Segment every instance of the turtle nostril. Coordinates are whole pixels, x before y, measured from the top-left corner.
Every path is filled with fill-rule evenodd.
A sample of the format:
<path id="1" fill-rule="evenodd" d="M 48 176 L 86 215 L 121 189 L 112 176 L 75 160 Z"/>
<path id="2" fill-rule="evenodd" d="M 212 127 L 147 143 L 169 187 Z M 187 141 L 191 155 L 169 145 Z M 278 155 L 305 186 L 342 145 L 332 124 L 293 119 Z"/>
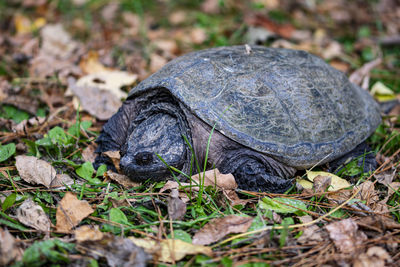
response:
<path id="1" fill-rule="evenodd" d="M 153 154 L 150 152 L 138 152 L 134 157 L 135 160 L 137 164 L 142 166 L 147 165 L 149 165 L 153 160 Z"/>

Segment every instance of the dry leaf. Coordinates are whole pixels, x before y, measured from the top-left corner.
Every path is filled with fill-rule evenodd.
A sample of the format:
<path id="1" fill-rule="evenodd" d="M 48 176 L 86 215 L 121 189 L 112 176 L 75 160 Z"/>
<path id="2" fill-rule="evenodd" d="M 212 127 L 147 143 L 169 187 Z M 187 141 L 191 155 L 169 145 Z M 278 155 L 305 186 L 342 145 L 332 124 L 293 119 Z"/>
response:
<path id="1" fill-rule="evenodd" d="M 96 152 L 95 154 L 96 146 L 91 144 L 85 148 L 82 152 L 82 156 L 85 162 L 89 162 L 93 163 L 94 162 L 96 157 L 97 157 Z"/>
<path id="2" fill-rule="evenodd" d="M 119 107 L 122 105 L 122 101 L 112 93 L 109 91 L 103 91 L 96 87 L 81 87 L 77 86 L 73 80 L 73 78 L 68 78 L 68 84 L 69 88 L 80 101 L 80 107 L 94 116 L 101 120 L 107 120 L 118 111 Z M 79 104 L 74 104 L 78 106 Z"/>
<path id="3" fill-rule="evenodd" d="M 79 76 L 82 74 L 81 69 L 77 66 L 65 60 L 60 60 L 45 54 L 41 53 L 30 61 L 30 66 L 29 71 L 30 75 L 34 77 L 45 78 L 53 76 L 57 74 L 58 78 L 59 78 L 64 82 L 66 81 L 66 77 L 70 75 Z"/>
<path id="4" fill-rule="evenodd" d="M 319 175 L 315 177 L 313 181 L 314 182 L 313 187 L 315 192 L 317 193 L 321 193 L 326 192 L 329 187 L 331 184 L 331 180 L 333 179 L 329 176 L 323 176 Z"/>
<path id="5" fill-rule="evenodd" d="M 112 180 L 117 182 L 117 183 L 122 185 L 125 188 L 131 188 L 140 186 L 140 183 L 135 182 L 125 175 L 116 173 L 110 170 L 109 169 L 106 173 L 107 177 L 108 177 Z"/>
<path id="6" fill-rule="evenodd" d="M 153 53 L 150 57 L 150 70 L 152 73 L 156 72 L 164 66 L 167 62 L 167 60 L 163 57 L 157 54 Z"/>
<path id="7" fill-rule="evenodd" d="M 87 225 L 83 225 L 75 230 L 74 232 L 76 240 L 81 243 L 81 242 L 90 241 L 100 241 L 104 236 L 102 232 L 98 229 L 98 225 L 92 226 Z"/>
<path id="8" fill-rule="evenodd" d="M 207 35 L 204 29 L 200 28 L 193 28 L 195 29 L 191 30 L 190 35 L 192 43 L 197 44 L 201 44 L 207 40 Z"/>
<path id="9" fill-rule="evenodd" d="M 331 185 L 328 189 L 328 191 L 336 191 L 342 189 L 347 188 L 351 186 L 349 182 L 348 181 L 337 176 L 333 174 L 327 172 L 319 171 L 307 171 L 307 177 L 310 181 L 314 181 L 314 177 L 315 178 L 318 176 L 329 176 L 331 179 Z"/>
<path id="10" fill-rule="evenodd" d="M 48 188 L 55 187 L 59 187 L 63 185 L 63 183 L 68 185 L 73 184 L 73 180 L 66 174 L 62 175 L 57 175 L 55 170 L 48 162 L 44 161 L 32 156 L 27 156 L 21 155 L 16 157 L 16 167 L 22 179 L 29 183 L 40 184 L 44 185 Z"/>
<path id="11" fill-rule="evenodd" d="M 350 82 L 351 82 L 360 86 L 365 78 L 370 76 L 370 73 L 372 69 L 376 67 L 382 63 L 382 59 L 380 58 L 378 58 L 374 60 L 365 64 L 360 68 L 352 73 L 349 78 Z"/>
<path id="12" fill-rule="evenodd" d="M 50 230 L 51 223 L 48 217 L 41 206 L 37 204 L 31 199 L 27 199 L 18 207 L 17 212 L 17 219 L 22 223 L 37 230 L 39 230 L 45 232 L 49 232 Z"/>
<path id="13" fill-rule="evenodd" d="M 356 223 L 350 218 L 346 219 L 340 221 L 334 222 L 326 226 L 327 231 L 328 230 L 330 238 L 332 239 L 336 247 L 342 252 L 349 253 L 354 252 L 358 249 L 356 248 L 361 245 L 363 241 L 367 239 L 367 237 L 362 231 L 358 231 L 358 227 Z"/>
<path id="14" fill-rule="evenodd" d="M 137 75 L 122 71 L 113 71 L 105 71 L 93 73 L 82 77 L 76 82 L 76 86 L 81 87 L 94 87 L 102 91 L 109 91 L 119 99 L 127 97 L 127 93 L 120 89 L 124 86 L 129 86 L 134 84 L 137 79 Z"/>
<path id="15" fill-rule="evenodd" d="M 95 51 L 89 51 L 89 53 L 83 57 L 79 63 L 79 66 L 85 74 L 92 74 L 102 72 L 110 71 L 110 69 L 104 66 L 99 60 L 99 56 L 97 52 Z"/>
<path id="16" fill-rule="evenodd" d="M 216 186 L 222 189 L 228 190 L 232 190 L 237 188 L 237 184 L 232 174 L 221 174 L 218 169 L 212 169 L 214 170 L 209 170 L 204 173 L 194 175 L 190 178 L 200 184 L 199 179 L 203 179 L 203 175 L 204 177 L 204 186 Z"/>
<path id="17" fill-rule="evenodd" d="M 397 190 L 398 193 L 400 186 L 400 182 L 393 182 L 389 184 L 388 187 L 389 188 L 388 191 L 388 196 L 392 196 Z"/>
<path id="18" fill-rule="evenodd" d="M 378 174 L 374 174 L 374 178 L 380 183 L 386 185 L 391 184 L 396 175 L 396 170 L 391 170 L 393 171 L 383 172 Z"/>
<path id="19" fill-rule="evenodd" d="M 230 201 L 231 206 L 241 205 L 245 206 L 248 202 L 249 203 L 253 201 L 250 199 L 240 199 L 238 195 L 235 191 L 236 190 L 223 190 L 223 193 L 226 198 Z"/>
<path id="20" fill-rule="evenodd" d="M 396 96 L 392 89 L 391 89 L 381 82 L 377 80 L 371 88 L 370 94 L 376 99 L 380 102 L 382 102 L 396 100 Z"/>
<path id="21" fill-rule="evenodd" d="M 193 244 L 203 245 L 207 245 L 215 242 L 221 239 L 227 235 L 231 233 L 241 233 L 246 232 L 252 223 L 253 218 L 249 217 L 245 217 L 233 215 L 230 215 L 225 217 L 213 219 L 209 222 L 194 235 L 193 240 Z"/>
<path id="22" fill-rule="evenodd" d="M 186 12 L 182 10 L 177 10 L 179 11 L 175 11 L 169 15 L 169 22 L 173 25 L 177 25 L 182 23 L 186 21 Z"/>
<path id="23" fill-rule="evenodd" d="M 339 42 L 335 41 L 331 41 L 328 45 L 328 46 L 323 49 L 322 52 L 322 57 L 327 60 L 329 60 L 336 57 L 340 57 L 342 54 L 342 48 Z"/>
<path id="24" fill-rule="evenodd" d="M 117 171 L 120 171 L 120 151 L 105 151 L 107 152 L 103 152 L 102 154 L 108 157 L 112 162 Z"/>
<path id="25" fill-rule="evenodd" d="M 381 247 L 375 246 L 369 248 L 366 253 L 364 253 L 360 254 L 354 262 L 353 267 L 371 267 L 369 266 L 378 267 L 382 267 L 386 266 L 384 261 L 391 262 L 391 258 L 387 251 Z"/>
<path id="26" fill-rule="evenodd" d="M 74 52 L 78 47 L 78 43 L 73 40 L 67 32 L 66 32 L 61 24 L 48 24 L 42 28 L 40 34 L 42 39 L 41 52 L 42 54 L 46 55 L 63 60 L 67 60 L 71 57 Z"/>
<path id="27" fill-rule="evenodd" d="M 159 242 L 152 240 L 146 239 L 142 239 L 131 237 L 129 237 L 136 245 L 145 249 L 145 251 L 158 257 L 159 261 L 172 263 L 172 262 L 181 260 L 187 255 L 203 254 L 208 256 L 212 256 L 212 252 L 211 248 L 204 246 L 191 244 L 178 239 L 172 239 L 162 240 Z"/>
<path id="28" fill-rule="evenodd" d="M 359 189 L 360 189 L 360 191 L 356 197 L 361 198 L 359 199 L 367 201 L 367 205 L 373 204 L 380 200 L 379 199 L 378 193 L 379 192 L 375 191 L 374 183 L 370 181 L 366 181 L 361 184 L 357 186 L 353 189 L 354 192 Z"/>
<path id="29" fill-rule="evenodd" d="M 76 196 L 70 192 L 67 192 L 63 198 L 59 203 L 57 208 L 56 217 L 57 222 L 56 227 L 57 231 L 64 232 L 68 232 L 74 227 L 80 223 L 82 219 L 86 218 L 89 215 L 94 212 L 89 203 L 85 201 L 78 200 Z"/>
<path id="30" fill-rule="evenodd" d="M 179 186 L 178 182 L 170 180 L 166 182 L 164 186 L 160 189 L 159 193 L 162 193 L 168 190 L 177 189 L 179 188 Z"/>
<path id="31" fill-rule="evenodd" d="M 147 261 L 151 258 L 141 247 L 137 246 L 128 238 L 123 238 L 107 233 L 102 233 L 95 229 L 90 230 L 88 227 L 81 229 L 82 227 L 76 230 L 80 233 L 82 240 L 78 243 L 77 248 L 82 254 L 86 254 L 96 259 L 102 257 L 106 258 L 108 266 L 115 267 L 123 266 L 124 267 L 145 267 Z"/>
<path id="32" fill-rule="evenodd" d="M 179 197 L 179 191 L 176 189 L 172 189 L 170 195 L 168 202 L 168 214 L 171 220 L 181 220 L 184 216 L 186 213 L 186 205 Z"/>
<path id="33" fill-rule="evenodd" d="M 18 261 L 21 260 L 23 254 L 23 250 L 22 249 L 18 247 L 18 244 L 15 239 L 9 232 L 6 228 L 4 231 L 1 227 L 0 230 L 0 266 L 11 266 L 11 265 L 14 261 Z"/>
<path id="34" fill-rule="evenodd" d="M 305 179 L 300 179 L 296 180 L 297 185 L 301 186 L 300 189 L 306 189 L 311 190 L 313 187 L 313 183 Z"/>
<path id="35" fill-rule="evenodd" d="M 306 244 L 312 242 L 321 242 L 324 240 L 322 236 L 322 229 L 320 228 L 316 225 L 312 225 L 312 226 L 307 227 L 303 230 L 303 234 L 298 238 L 298 242 L 302 244 Z"/>
<path id="36" fill-rule="evenodd" d="M 175 40 L 167 39 L 162 39 L 158 40 L 155 40 L 153 43 L 157 48 L 158 49 L 164 52 L 164 54 L 169 56 L 177 53 L 179 49 L 178 50 L 178 46 Z"/>
<path id="37" fill-rule="evenodd" d="M 219 0 L 205 0 L 202 4 L 201 6 L 201 10 L 206 13 L 213 14 L 214 14 L 218 13 L 220 9 L 219 8 Z"/>

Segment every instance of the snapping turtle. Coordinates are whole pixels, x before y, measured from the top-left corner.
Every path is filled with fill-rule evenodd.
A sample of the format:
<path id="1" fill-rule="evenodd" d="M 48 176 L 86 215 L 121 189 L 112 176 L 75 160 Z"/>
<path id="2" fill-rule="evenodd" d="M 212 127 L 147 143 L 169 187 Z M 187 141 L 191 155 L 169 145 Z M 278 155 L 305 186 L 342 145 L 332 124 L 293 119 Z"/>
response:
<path id="1" fill-rule="evenodd" d="M 366 91 L 348 81 L 345 75 L 327 64 L 321 59 L 304 51 L 258 47 L 233 46 L 209 49 L 187 54 L 172 61 L 131 90 L 127 99 L 119 110 L 105 125 L 97 141 L 99 153 L 111 150 L 119 150 L 121 155 L 120 168 L 127 176 L 136 181 L 144 181 L 149 178 L 159 180 L 167 178 L 171 170 L 160 160 L 158 155 L 169 165 L 188 173 L 191 166 L 192 147 L 199 162 L 204 162 L 208 138 L 214 125 L 216 130 L 212 135 L 207 161 L 210 167 L 216 167 L 223 173 L 232 173 L 241 189 L 257 191 L 283 192 L 292 184 L 290 179 L 298 169 L 303 169 L 333 161 L 343 162 L 350 155 L 363 155 L 365 146 L 363 141 L 372 134 L 381 121 L 378 105 Z M 110 163 L 106 157 L 99 154 L 95 164 Z M 371 167 L 374 163 L 374 157 L 367 155 L 363 162 Z"/>

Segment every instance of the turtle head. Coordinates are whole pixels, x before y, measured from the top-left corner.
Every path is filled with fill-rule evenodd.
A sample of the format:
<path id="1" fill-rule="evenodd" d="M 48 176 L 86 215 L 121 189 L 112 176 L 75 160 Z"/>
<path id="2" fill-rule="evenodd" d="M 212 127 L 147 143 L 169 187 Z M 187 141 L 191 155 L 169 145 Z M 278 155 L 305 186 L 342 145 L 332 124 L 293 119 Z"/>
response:
<path id="1" fill-rule="evenodd" d="M 189 130 L 185 121 L 183 114 L 178 105 L 170 103 L 157 103 L 150 106 L 145 110 L 131 122 L 130 129 L 126 141 L 121 150 L 121 158 L 120 165 L 122 172 L 135 181 L 144 181 L 148 179 L 157 180 L 162 180 L 171 175 L 169 165 L 181 170 L 187 162 L 188 148 L 183 137 L 188 134 Z"/>

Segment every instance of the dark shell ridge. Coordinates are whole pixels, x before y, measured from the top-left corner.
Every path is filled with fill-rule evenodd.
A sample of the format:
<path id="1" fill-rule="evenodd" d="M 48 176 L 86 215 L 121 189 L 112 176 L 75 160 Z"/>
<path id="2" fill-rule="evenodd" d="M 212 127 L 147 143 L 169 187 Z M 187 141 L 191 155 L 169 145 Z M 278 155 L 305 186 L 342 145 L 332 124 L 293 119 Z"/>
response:
<path id="1" fill-rule="evenodd" d="M 371 135 L 381 121 L 378 105 L 366 91 L 348 81 L 344 74 L 328 65 L 323 60 L 304 51 L 260 47 L 254 46 L 250 54 L 246 54 L 245 46 L 215 48 L 187 54 L 172 61 L 130 91 L 129 98 L 136 97 L 146 90 L 163 87 L 167 89 L 192 112 L 209 125 L 216 123 L 216 129 L 230 138 L 244 145 L 271 156 L 293 167 L 307 167 L 334 159 L 348 152 Z"/>

